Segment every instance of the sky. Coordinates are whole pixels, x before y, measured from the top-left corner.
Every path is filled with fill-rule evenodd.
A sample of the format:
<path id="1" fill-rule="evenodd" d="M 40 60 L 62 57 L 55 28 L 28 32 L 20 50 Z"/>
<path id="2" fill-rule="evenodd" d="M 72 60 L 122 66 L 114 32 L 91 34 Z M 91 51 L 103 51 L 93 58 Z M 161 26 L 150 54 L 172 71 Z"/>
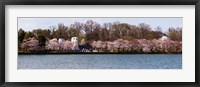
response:
<path id="1" fill-rule="evenodd" d="M 107 23 L 111 22 L 112 23 L 118 21 L 121 23 L 127 23 L 132 25 L 136 25 L 136 26 L 140 23 L 145 23 L 150 25 L 153 31 L 157 26 L 160 26 L 162 29 L 162 31 L 167 31 L 169 27 L 182 27 L 183 25 L 183 19 L 180 17 L 166 17 L 168 18 L 153 17 L 149 18 L 151 17 L 143 18 L 145 17 L 137 18 L 139 17 L 135 18 L 73 18 L 69 17 L 71 18 L 18 18 L 18 29 L 22 28 L 23 30 L 28 31 L 32 31 L 34 29 L 49 29 L 51 25 L 56 27 L 59 23 L 62 23 L 66 26 L 70 26 L 68 25 L 75 23 L 73 22 L 77 22 L 86 23 L 87 20 L 92 20 L 102 25 L 104 24 L 102 23 Z"/>

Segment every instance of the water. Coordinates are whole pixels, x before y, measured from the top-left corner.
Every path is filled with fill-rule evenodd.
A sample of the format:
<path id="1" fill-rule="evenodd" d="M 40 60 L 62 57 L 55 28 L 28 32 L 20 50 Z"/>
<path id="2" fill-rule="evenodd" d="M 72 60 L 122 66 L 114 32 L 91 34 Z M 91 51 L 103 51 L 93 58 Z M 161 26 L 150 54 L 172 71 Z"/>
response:
<path id="1" fill-rule="evenodd" d="M 18 69 L 181 69 L 182 67 L 182 55 L 180 54 L 102 54 L 104 55 L 100 54 L 70 54 L 72 55 L 67 54 L 69 55 L 19 55 L 18 58 Z"/>

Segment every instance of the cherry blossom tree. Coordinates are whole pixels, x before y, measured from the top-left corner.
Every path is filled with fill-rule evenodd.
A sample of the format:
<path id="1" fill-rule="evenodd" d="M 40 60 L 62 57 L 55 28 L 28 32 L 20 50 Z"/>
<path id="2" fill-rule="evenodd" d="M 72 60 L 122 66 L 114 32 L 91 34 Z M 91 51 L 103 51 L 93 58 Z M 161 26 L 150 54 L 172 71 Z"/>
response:
<path id="1" fill-rule="evenodd" d="M 37 51 L 39 47 L 39 43 L 38 40 L 34 39 L 35 38 L 32 38 L 24 40 L 22 44 L 21 43 L 22 49 L 24 49 L 26 51 Z"/>

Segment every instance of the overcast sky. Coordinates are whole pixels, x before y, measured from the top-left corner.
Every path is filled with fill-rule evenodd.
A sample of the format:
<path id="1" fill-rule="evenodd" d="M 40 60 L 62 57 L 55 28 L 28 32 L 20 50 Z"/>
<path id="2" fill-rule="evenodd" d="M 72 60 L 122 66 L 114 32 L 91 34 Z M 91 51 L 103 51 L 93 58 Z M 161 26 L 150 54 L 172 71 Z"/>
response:
<path id="1" fill-rule="evenodd" d="M 168 30 L 169 27 L 180 27 L 184 26 L 182 24 L 183 21 L 182 18 L 178 18 L 174 17 L 175 18 L 18 18 L 18 29 L 21 28 L 26 31 L 32 31 L 34 29 L 49 29 L 50 26 L 56 26 L 59 24 L 57 23 L 62 23 L 66 26 L 70 26 L 69 25 L 74 23 L 75 22 L 80 22 L 84 23 L 88 20 L 92 20 L 96 22 L 101 24 L 102 25 L 103 23 L 107 23 L 111 22 L 112 23 L 116 21 L 119 21 L 121 23 L 126 23 L 134 25 L 138 25 L 140 23 L 146 23 L 150 25 L 153 30 L 158 26 L 160 26 L 164 32 L 165 31 Z"/>

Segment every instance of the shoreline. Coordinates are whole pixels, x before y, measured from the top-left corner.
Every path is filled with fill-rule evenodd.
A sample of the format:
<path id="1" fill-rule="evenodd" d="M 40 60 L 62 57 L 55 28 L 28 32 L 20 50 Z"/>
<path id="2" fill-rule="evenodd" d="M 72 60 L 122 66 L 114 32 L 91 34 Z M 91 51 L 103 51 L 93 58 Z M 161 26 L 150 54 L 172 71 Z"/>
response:
<path id="1" fill-rule="evenodd" d="M 178 53 L 162 53 L 152 52 L 146 53 L 132 52 L 65 52 L 53 53 L 47 52 L 43 53 L 37 52 L 33 53 L 29 52 L 18 52 L 18 55 L 49 55 L 47 54 L 56 55 L 62 55 L 69 54 L 67 55 L 74 54 L 182 54 L 182 52 Z"/>

